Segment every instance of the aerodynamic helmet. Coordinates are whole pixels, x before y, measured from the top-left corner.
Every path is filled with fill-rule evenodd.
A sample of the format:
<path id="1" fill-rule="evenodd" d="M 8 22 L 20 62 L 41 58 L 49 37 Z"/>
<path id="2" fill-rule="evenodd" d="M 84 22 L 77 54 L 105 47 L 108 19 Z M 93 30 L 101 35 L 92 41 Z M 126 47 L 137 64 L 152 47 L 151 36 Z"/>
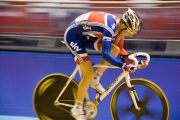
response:
<path id="1" fill-rule="evenodd" d="M 127 11 L 123 14 L 122 18 L 125 24 L 127 29 L 133 33 L 136 34 L 141 30 L 142 26 L 142 22 L 140 18 L 134 11 L 129 8 L 128 11 Z"/>

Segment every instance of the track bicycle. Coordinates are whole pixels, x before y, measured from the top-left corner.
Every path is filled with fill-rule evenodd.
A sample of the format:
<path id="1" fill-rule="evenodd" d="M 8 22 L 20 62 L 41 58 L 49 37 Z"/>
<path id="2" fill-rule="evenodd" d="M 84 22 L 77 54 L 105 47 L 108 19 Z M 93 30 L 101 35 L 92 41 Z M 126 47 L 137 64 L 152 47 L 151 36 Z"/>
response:
<path id="1" fill-rule="evenodd" d="M 104 93 L 101 94 L 96 91 L 95 100 L 91 101 L 88 92 L 84 101 L 84 109 L 87 119 L 90 120 L 95 119 L 98 113 L 98 109 L 97 107 L 110 92 L 114 90 L 111 97 L 110 104 L 110 109 L 111 115 L 113 120 L 169 120 L 170 109 L 167 97 L 161 88 L 153 82 L 149 80 L 142 78 L 135 78 L 131 79 L 129 73 L 123 70 L 123 72 L 111 83 Z M 70 115 L 70 110 L 73 106 L 75 102 L 78 84 L 74 78 L 78 72 L 82 78 L 83 74 L 77 65 L 73 72 L 70 76 L 60 73 L 56 73 L 50 74 L 41 79 L 34 89 L 33 102 L 34 110 L 37 116 L 41 120 L 71 120 L 75 119 Z M 145 56 L 148 63 L 150 61 L 150 57 L 147 53 L 140 52 L 129 55 L 128 58 L 134 61 L 136 66 L 138 65 L 137 56 Z M 119 68 L 117 66 L 98 64 L 94 64 L 93 67 Z M 124 78 L 126 78 L 124 82 L 120 83 Z"/>

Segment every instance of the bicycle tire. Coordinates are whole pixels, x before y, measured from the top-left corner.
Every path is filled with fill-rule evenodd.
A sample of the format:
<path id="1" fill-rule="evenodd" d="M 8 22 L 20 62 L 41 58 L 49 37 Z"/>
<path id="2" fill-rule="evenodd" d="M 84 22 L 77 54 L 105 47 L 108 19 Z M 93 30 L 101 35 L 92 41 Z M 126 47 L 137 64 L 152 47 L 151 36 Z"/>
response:
<path id="1" fill-rule="evenodd" d="M 33 106 L 37 117 L 41 120 L 61 120 L 59 119 L 66 120 L 74 120 L 74 118 L 70 115 L 69 110 L 70 112 L 70 107 L 60 106 L 55 105 L 54 102 L 65 85 L 69 77 L 70 76 L 68 76 L 64 74 L 55 73 L 46 76 L 39 81 L 34 90 L 33 99 Z M 72 104 L 73 106 L 76 98 L 77 88 L 78 85 L 76 81 L 74 80 L 72 80 L 69 85 L 64 92 L 60 98 L 59 101 L 63 101 L 63 103 Z"/>
<path id="2" fill-rule="evenodd" d="M 128 112 L 126 115 L 129 115 L 128 117 L 135 117 L 135 119 L 133 119 L 131 118 L 133 120 L 150 120 L 155 120 L 150 118 L 148 115 L 150 115 L 150 111 L 148 114 L 148 111 L 146 107 L 149 106 L 149 103 L 147 102 L 152 101 L 154 100 L 150 100 L 150 99 L 158 98 L 160 99 L 157 99 L 157 102 L 161 102 L 162 105 L 161 105 L 158 103 L 156 104 L 157 106 L 153 106 L 158 109 L 160 109 L 156 107 L 160 106 L 162 107 L 161 116 L 152 116 L 155 117 L 159 117 L 159 119 L 156 118 L 156 120 L 167 120 L 169 119 L 170 109 L 169 105 L 168 100 L 165 94 L 161 88 L 153 82 L 149 80 L 142 78 L 133 78 L 135 79 L 131 79 L 131 84 L 134 85 L 138 96 L 139 98 L 138 90 L 137 92 L 136 86 L 144 87 L 148 89 L 149 89 L 148 94 L 147 93 L 143 96 L 147 96 L 149 97 L 150 92 L 158 96 L 151 97 L 153 98 L 149 98 L 144 102 L 140 102 L 141 106 L 144 109 L 139 112 L 136 110 L 133 104 L 132 99 L 131 101 L 132 105 L 131 103 L 130 108 L 128 108 L 124 109 L 124 113 L 123 111 L 122 113 L 120 109 L 123 109 L 123 105 L 119 106 L 120 104 L 124 104 L 122 103 L 118 103 L 118 99 L 120 96 L 120 94 L 122 99 L 124 93 L 125 94 L 129 94 L 128 88 L 126 82 L 121 83 L 115 90 L 112 95 L 110 103 L 110 107 L 111 115 L 113 119 L 114 120 L 128 120 L 129 118 L 127 119 L 124 118 L 126 117 L 125 114 L 125 112 Z M 142 119 L 143 117 L 147 117 L 148 116 L 149 119 L 145 118 L 147 119 Z M 120 114 L 123 113 L 123 117 L 120 117 Z M 153 111 L 155 113 L 151 113 L 151 115 L 155 114 L 156 110 L 155 112 Z M 143 91 L 139 90 L 141 94 L 141 92 Z M 157 112 L 156 115 L 158 114 L 159 115 Z M 141 101 L 141 97 L 140 100 Z M 122 100 L 121 102 L 123 102 Z M 152 107 L 151 105 L 150 107 Z M 126 89 L 128 90 L 125 90 Z M 122 118 L 124 119 L 121 119 Z"/>

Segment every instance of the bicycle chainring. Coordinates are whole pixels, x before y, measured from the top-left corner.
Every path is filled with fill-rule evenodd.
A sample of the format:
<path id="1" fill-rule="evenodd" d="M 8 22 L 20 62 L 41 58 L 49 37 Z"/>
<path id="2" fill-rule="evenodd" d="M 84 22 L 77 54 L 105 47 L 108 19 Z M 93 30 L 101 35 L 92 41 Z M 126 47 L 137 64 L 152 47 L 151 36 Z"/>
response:
<path id="1" fill-rule="evenodd" d="M 87 119 L 93 119 L 97 116 L 98 110 L 96 105 L 91 101 L 85 101 L 84 105 L 84 109 L 86 116 Z"/>

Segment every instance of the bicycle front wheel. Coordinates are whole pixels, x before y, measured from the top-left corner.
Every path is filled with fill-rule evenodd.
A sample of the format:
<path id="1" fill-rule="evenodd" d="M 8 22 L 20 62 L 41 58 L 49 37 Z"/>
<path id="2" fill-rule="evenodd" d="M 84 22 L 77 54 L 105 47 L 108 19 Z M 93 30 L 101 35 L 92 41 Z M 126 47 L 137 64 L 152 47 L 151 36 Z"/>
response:
<path id="1" fill-rule="evenodd" d="M 115 120 L 168 120 L 169 118 L 169 114 L 170 110 L 168 100 L 165 94 L 161 88 L 153 82 L 146 79 L 140 78 L 133 78 L 135 79 L 131 79 L 131 84 L 134 85 L 137 94 L 139 99 L 139 103 L 137 100 L 138 105 L 140 106 L 141 110 L 139 111 L 135 108 L 131 98 L 130 95 L 129 90 L 127 86 L 126 82 L 124 82 L 118 86 L 114 92 L 113 93 L 110 104 L 112 118 Z"/>
<path id="2" fill-rule="evenodd" d="M 74 120 L 74 119 L 69 113 L 70 107 L 60 106 L 54 104 L 55 101 L 58 96 L 64 87 L 66 83 L 69 78 L 70 77 L 64 74 L 54 73 L 56 74 L 51 74 L 47 76 L 44 77 L 37 85 L 34 91 L 33 98 L 33 102 L 34 110 L 37 116 L 40 120 Z M 74 105 L 75 99 L 76 99 L 77 87 L 78 85 L 75 80 L 71 80 L 70 84 L 68 86 L 58 101 L 61 102 L 68 104 Z"/>

